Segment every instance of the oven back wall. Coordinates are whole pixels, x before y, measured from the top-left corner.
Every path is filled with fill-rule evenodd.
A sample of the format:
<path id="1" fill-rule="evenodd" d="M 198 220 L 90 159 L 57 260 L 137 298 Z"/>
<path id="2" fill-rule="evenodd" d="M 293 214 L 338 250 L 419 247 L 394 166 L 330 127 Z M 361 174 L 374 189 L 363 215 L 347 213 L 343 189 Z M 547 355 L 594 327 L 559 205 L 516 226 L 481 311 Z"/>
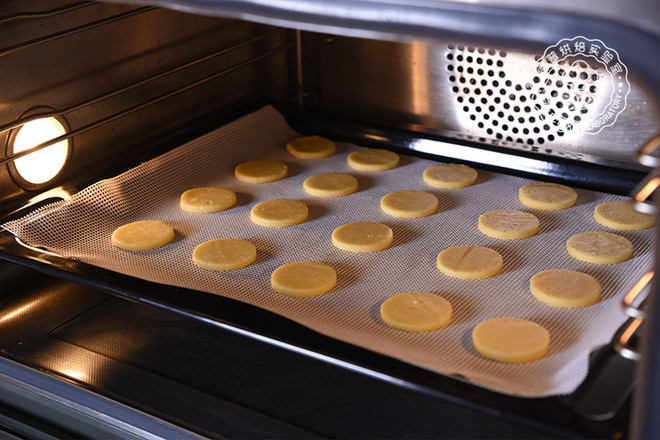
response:
<path id="1" fill-rule="evenodd" d="M 531 43 L 523 47 L 502 47 L 484 39 L 468 42 L 440 40 L 403 43 L 354 38 L 305 32 L 302 39 L 306 104 L 340 118 L 474 142 L 520 154 L 536 153 L 603 164 L 626 169 L 641 169 L 634 161 L 634 154 L 659 132 L 660 103 L 654 88 L 642 74 L 642 68 L 633 62 L 640 56 L 630 50 L 621 50 L 620 59 L 628 68 L 627 78 L 615 83 L 612 74 L 603 64 L 579 53 L 555 63 L 540 61 L 546 47 Z M 619 110 L 616 122 L 596 133 L 600 112 L 608 109 L 608 102 Z M 613 33 L 605 42 L 614 48 L 628 47 Z M 625 109 L 611 98 L 628 91 Z"/>
<path id="2" fill-rule="evenodd" d="M 109 164 L 126 162 L 131 155 L 167 138 L 171 133 L 180 132 L 204 119 L 222 120 L 257 102 L 288 101 L 293 94 L 288 74 L 293 52 L 292 36 L 289 31 L 241 21 L 199 16 L 154 8 L 69 1 L 3 2 L 0 24 L 0 123 L 4 128 L 36 108 L 61 112 L 71 130 L 84 132 L 73 137 L 73 152 L 63 173 L 38 191 L 26 191 L 10 176 L 7 164 L 0 166 L 0 200 L 4 214 L 23 203 L 37 193 L 94 170 L 98 173 Z M 4 157 L 11 129 L 0 133 L 0 149 Z M 142 106 L 152 100 L 158 102 Z"/>

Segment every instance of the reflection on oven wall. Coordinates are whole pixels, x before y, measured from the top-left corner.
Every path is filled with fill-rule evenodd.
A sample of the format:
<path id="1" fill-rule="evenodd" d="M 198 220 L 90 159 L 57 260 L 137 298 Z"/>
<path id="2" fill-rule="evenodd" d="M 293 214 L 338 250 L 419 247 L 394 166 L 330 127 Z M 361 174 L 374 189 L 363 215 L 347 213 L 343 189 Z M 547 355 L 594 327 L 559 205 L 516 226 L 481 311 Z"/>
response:
<path id="1" fill-rule="evenodd" d="M 15 123 L 35 115 L 54 115 L 73 133 L 82 131 L 70 140 L 70 156 L 61 174 L 45 184 L 31 185 L 22 180 L 7 161 L 0 166 L 0 196 L 5 214 L 26 201 L 38 190 L 43 191 L 93 168 L 97 171 L 110 164 L 125 161 L 127 155 L 144 149 L 159 139 L 170 137 L 201 120 L 219 119 L 235 114 L 257 101 L 289 101 L 293 95 L 288 73 L 290 67 L 291 31 L 247 22 L 186 14 L 155 8 L 87 2 L 48 1 L 44 2 L 12 2 L 3 6 L 0 15 L 0 80 L 0 127 L 9 129 L 0 132 L 1 156 L 7 157 L 9 145 L 18 130 Z"/>
<path id="2" fill-rule="evenodd" d="M 625 110 L 619 113 L 616 123 L 597 134 L 584 134 L 596 122 L 599 111 L 606 105 L 614 89 L 611 77 L 601 63 L 584 56 L 551 63 L 541 58 L 546 47 L 511 50 L 482 43 L 464 43 L 453 41 L 399 43 L 304 33 L 303 40 L 305 73 L 306 91 L 310 92 L 308 104 L 342 116 L 361 120 L 367 115 L 370 121 L 393 127 L 425 131 L 513 149 L 545 153 L 586 161 L 591 156 L 607 161 L 614 161 L 618 167 L 635 168 L 634 153 L 656 134 L 660 110 L 654 93 L 632 69 L 628 73 L 629 93 Z M 620 53 L 621 61 L 626 62 L 626 53 Z"/>

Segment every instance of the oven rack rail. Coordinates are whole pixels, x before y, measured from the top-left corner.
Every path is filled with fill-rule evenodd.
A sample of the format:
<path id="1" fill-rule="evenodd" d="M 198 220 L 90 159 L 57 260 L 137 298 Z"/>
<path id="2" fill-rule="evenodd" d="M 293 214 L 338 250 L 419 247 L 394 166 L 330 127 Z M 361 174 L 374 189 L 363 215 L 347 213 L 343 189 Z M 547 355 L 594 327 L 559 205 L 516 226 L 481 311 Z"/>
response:
<path id="1" fill-rule="evenodd" d="M 25 12 L 19 12 L 3 15 L 5 16 L 0 16 L 0 24 L 16 20 L 52 17 L 57 15 L 66 13 L 93 5 L 95 2 L 86 1 L 82 1 L 64 5 L 56 8 Z"/>
<path id="2" fill-rule="evenodd" d="M 298 32 L 295 41 L 290 40 L 264 51 L 240 62 L 192 81 L 152 98 L 109 115 L 83 126 L 75 128 L 62 135 L 19 152 L 0 156 L 0 165 L 8 164 L 28 155 L 97 128 L 179 94 L 239 70 L 259 61 L 295 47 L 298 61 L 300 57 L 300 40 Z M 147 85 L 173 74 L 181 72 L 229 53 L 269 39 L 283 30 L 272 29 L 254 37 L 225 47 L 213 52 L 153 74 L 110 91 L 54 111 L 39 112 L 0 125 L 0 133 L 11 132 L 32 121 L 42 118 L 63 116 Z M 31 40 L 22 44 L 0 50 L 0 58 L 14 52 L 76 33 L 157 9 L 153 7 L 143 7 L 92 22 L 86 25 L 79 26 L 68 31 L 49 35 L 39 39 Z M 302 72 L 298 67 L 298 77 L 299 101 L 301 96 Z M 0 19 L 0 23 L 18 16 L 8 16 Z M 84 6 L 69 7 L 66 11 Z"/>
<path id="3" fill-rule="evenodd" d="M 50 34 L 34 39 L 0 49 L 0 58 L 35 46 L 62 38 L 67 37 L 102 26 L 119 21 L 158 9 L 155 7 L 142 7 L 107 17 L 81 25 L 70 28 L 63 31 Z"/>
<path id="4" fill-rule="evenodd" d="M 648 300 L 656 271 L 652 270 L 644 274 L 625 296 L 622 301 L 622 309 L 631 319 L 614 344 L 614 348 L 621 356 L 639 362 L 642 358 L 642 354 L 639 349 L 631 347 L 631 343 L 637 334 L 643 322 L 647 318 Z M 654 155 L 660 146 L 660 135 L 650 140 L 636 155 L 637 162 L 645 166 L 655 168 L 630 192 L 636 210 L 640 212 L 655 215 L 657 214 L 657 206 L 649 202 L 655 192 L 660 185 L 660 157 Z"/>

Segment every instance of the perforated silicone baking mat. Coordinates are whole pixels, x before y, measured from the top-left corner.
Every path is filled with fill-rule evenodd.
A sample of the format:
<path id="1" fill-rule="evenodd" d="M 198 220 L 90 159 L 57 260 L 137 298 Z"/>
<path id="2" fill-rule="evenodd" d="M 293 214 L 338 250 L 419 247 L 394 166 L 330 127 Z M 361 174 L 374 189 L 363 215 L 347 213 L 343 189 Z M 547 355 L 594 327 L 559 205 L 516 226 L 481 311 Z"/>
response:
<path id="1" fill-rule="evenodd" d="M 286 152 L 285 143 L 298 136 L 275 109 L 266 107 L 116 177 L 96 183 L 75 195 L 71 200 L 47 206 L 2 226 L 32 246 L 42 247 L 60 255 L 147 280 L 200 290 L 246 302 L 279 314 L 324 334 L 445 375 L 457 375 L 475 384 L 509 394 L 524 396 L 541 396 L 573 392 L 586 376 L 589 352 L 610 341 L 617 328 L 626 320 L 619 303 L 623 295 L 652 264 L 652 230 L 617 232 L 635 244 L 634 258 L 622 263 L 604 266 L 577 261 L 566 253 L 565 241 L 578 232 L 607 229 L 592 219 L 595 205 L 622 197 L 578 189 L 578 205 L 562 211 L 531 211 L 541 220 L 540 234 L 523 240 L 503 240 L 487 237 L 476 228 L 479 214 L 496 209 L 525 209 L 518 200 L 518 188 L 533 181 L 480 170 L 477 184 L 463 189 L 441 190 L 427 186 L 421 177 L 424 169 L 438 162 L 402 155 L 400 167 L 384 172 L 358 172 L 348 167 L 346 155 L 360 147 L 340 143 L 336 156 L 318 160 L 298 160 Z M 483 358 L 472 348 L 471 331 L 480 321 L 502 316 L 530 319 L 546 327 L 551 335 L 550 351 L 544 359 L 524 364 L 507 364 Z M 390 328 L 381 321 L 378 308 L 385 299 L 403 291 L 428 291 L 442 296 L 452 303 L 454 315 L 449 327 L 425 333 L 410 333 Z M 551 268 L 580 270 L 597 277 L 603 288 L 602 302 L 582 309 L 559 309 L 537 301 L 529 292 L 529 278 L 536 273 Z M 338 284 L 332 291 L 319 297 L 300 299 L 280 295 L 270 288 L 270 274 L 282 264 L 309 259 L 328 264 L 337 270 Z M 489 246 L 504 255 L 503 273 L 485 280 L 462 280 L 445 276 L 436 269 L 437 254 L 444 249 L 462 244 Z M 257 261 L 246 268 L 227 272 L 213 272 L 196 267 L 191 261 L 192 250 L 202 242 L 223 236 L 250 240 L 258 249 Z M 336 249 L 331 242 L 331 233 L 337 226 L 354 221 L 382 222 L 394 230 L 394 243 L 389 249 L 369 254 L 352 253 Z M 130 253 L 110 245 L 112 230 L 126 223 L 146 219 L 164 220 L 176 229 L 175 241 L 157 250 Z M 307 202 L 311 215 L 305 223 L 285 228 L 268 228 L 251 223 L 249 212 L 256 203 L 273 198 L 291 198 Z M 380 209 L 379 199 L 388 192 L 405 189 L 425 190 L 439 197 L 440 209 L 431 216 L 414 219 L 391 218 Z M 238 205 L 224 212 L 205 214 L 186 213 L 179 208 L 180 193 L 197 186 L 222 186 L 238 192 Z M 302 184 L 307 177 L 323 172 L 346 172 L 358 177 L 359 192 L 340 198 L 316 198 L 305 193 Z M 284 180 L 263 184 L 246 184 L 233 178 L 234 165 L 246 160 L 266 158 L 286 162 L 290 173 Z"/>

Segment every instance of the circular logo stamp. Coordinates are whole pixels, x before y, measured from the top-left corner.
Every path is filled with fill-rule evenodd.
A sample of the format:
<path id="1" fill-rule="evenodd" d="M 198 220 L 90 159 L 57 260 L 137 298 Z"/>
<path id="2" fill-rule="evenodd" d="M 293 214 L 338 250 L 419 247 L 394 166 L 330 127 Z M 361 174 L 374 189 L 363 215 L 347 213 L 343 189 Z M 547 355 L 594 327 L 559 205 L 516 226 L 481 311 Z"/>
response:
<path id="1" fill-rule="evenodd" d="M 577 117 L 563 121 L 561 116 L 566 114 L 558 112 L 553 108 L 547 108 L 547 117 L 557 126 L 563 125 L 565 129 L 570 131 L 579 127 L 584 134 L 598 134 L 605 128 L 613 125 L 621 113 L 625 110 L 630 89 L 627 66 L 621 61 L 617 52 L 598 39 L 590 39 L 580 36 L 569 39 L 563 39 L 554 45 L 547 48 L 538 60 L 537 69 L 538 74 L 552 74 L 565 72 L 564 65 L 580 69 L 579 76 L 574 70 L 570 72 L 574 79 L 567 78 L 567 84 L 574 88 L 573 93 L 563 93 L 564 105 L 571 107 L 590 117 Z M 551 101 L 547 100 L 543 104 L 550 105 Z"/>

